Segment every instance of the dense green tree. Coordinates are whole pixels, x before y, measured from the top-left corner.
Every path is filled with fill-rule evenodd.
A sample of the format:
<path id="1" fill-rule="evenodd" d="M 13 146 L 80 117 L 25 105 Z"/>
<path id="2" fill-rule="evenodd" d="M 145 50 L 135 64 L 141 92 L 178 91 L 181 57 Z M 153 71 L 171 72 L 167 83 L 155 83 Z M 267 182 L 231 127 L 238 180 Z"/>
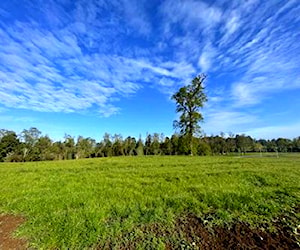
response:
<path id="1" fill-rule="evenodd" d="M 79 136 L 77 140 L 76 147 L 76 156 L 75 154 L 76 159 L 83 158 L 89 158 L 94 156 L 95 152 L 96 145 L 96 141 L 94 139 L 87 137 L 89 138 L 85 138 L 81 136 Z"/>
<path id="2" fill-rule="evenodd" d="M 176 103 L 176 112 L 180 114 L 179 120 L 174 121 L 174 127 L 179 128 L 181 135 L 188 136 L 190 143 L 190 153 L 192 153 L 192 137 L 200 132 L 200 127 L 199 122 L 203 120 L 203 117 L 200 111 L 204 104 L 207 100 L 206 94 L 204 92 L 204 82 L 207 77 L 203 74 L 202 74 L 195 77 L 189 85 L 180 88 L 178 92 L 177 92 L 171 97 Z"/>
<path id="3" fill-rule="evenodd" d="M 173 134 L 171 138 L 172 150 L 172 155 L 178 155 L 179 153 L 179 135 L 177 134 Z"/>
<path id="4" fill-rule="evenodd" d="M 236 143 L 238 151 L 245 154 L 246 152 L 253 151 L 254 143 L 253 139 L 249 136 L 243 134 L 241 135 L 237 135 L 236 138 Z"/>
<path id="5" fill-rule="evenodd" d="M 293 139 L 293 143 L 292 141 L 293 147 L 293 151 L 296 152 L 300 152 L 300 136 L 298 137 Z"/>
<path id="6" fill-rule="evenodd" d="M 136 139 L 133 137 L 128 136 L 124 141 L 123 147 L 124 149 L 124 154 L 129 156 L 137 154 L 136 153 L 135 149 L 136 147 Z"/>
<path id="7" fill-rule="evenodd" d="M 113 156 L 112 143 L 110 134 L 106 133 L 105 133 L 103 137 L 103 151 L 102 151 L 104 156 L 107 157 Z"/>
<path id="8" fill-rule="evenodd" d="M 60 141 L 53 143 L 51 148 L 53 149 L 51 151 L 53 155 L 55 160 L 63 160 L 64 158 L 64 143 L 63 143 Z"/>
<path id="9" fill-rule="evenodd" d="M 211 148 L 209 144 L 203 140 L 199 140 L 198 144 L 197 145 L 197 154 L 202 156 L 211 155 L 212 153 Z"/>
<path id="10" fill-rule="evenodd" d="M 111 136 L 107 133 L 104 135 L 103 140 L 97 143 L 94 139 L 90 138 L 78 137 L 76 143 L 73 136 L 65 135 L 64 140 L 54 142 L 47 136 L 41 136 L 41 132 L 35 128 L 31 128 L 23 131 L 18 137 L 15 132 L 2 129 L 0 129 L 0 161 L 28 161 L 51 160 L 63 160 L 79 158 L 117 156 L 124 155 L 129 156 L 136 155 L 140 156 L 145 154 L 150 155 L 186 155 L 190 154 L 197 155 L 217 155 L 238 152 L 244 153 L 249 152 L 266 152 L 300 152 L 300 136 L 292 140 L 283 138 L 268 140 L 263 139 L 255 140 L 250 137 L 243 134 L 234 136 L 232 133 L 226 138 L 224 132 L 217 136 L 191 137 L 187 134 L 173 134 L 171 138 L 158 133 L 148 134 L 144 145 L 141 135 L 138 141 L 133 137 L 128 136 L 125 140 L 118 134 Z M 193 144 L 192 148 L 189 146 Z"/>
<path id="11" fill-rule="evenodd" d="M 147 155 L 151 155 L 152 153 L 151 151 L 152 137 L 150 134 L 147 134 L 145 142 L 144 150 L 144 154 Z"/>
<path id="12" fill-rule="evenodd" d="M 268 140 L 267 143 L 267 151 L 270 152 L 277 152 L 278 148 L 277 150 L 277 144 L 275 139 L 271 139 L 273 140 Z"/>
<path id="13" fill-rule="evenodd" d="M 95 150 L 95 157 L 103 157 L 105 156 L 104 151 L 104 142 L 102 141 L 97 143 L 96 144 L 94 152 Z"/>
<path id="14" fill-rule="evenodd" d="M 76 146 L 75 142 L 74 137 L 73 137 L 69 135 L 65 135 L 64 138 L 65 139 L 63 143 L 64 155 L 64 159 L 73 159 L 75 158 L 76 150 Z"/>
<path id="15" fill-rule="evenodd" d="M 287 152 L 291 149 L 292 141 L 288 139 L 284 138 L 278 138 L 276 141 L 277 147 L 279 152 Z"/>
<path id="16" fill-rule="evenodd" d="M 39 156 L 38 157 L 38 152 L 36 149 L 35 145 L 38 141 L 41 135 L 41 131 L 34 127 L 29 128 L 31 129 L 25 129 L 22 131 L 20 136 L 22 140 L 22 150 L 23 156 L 22 156 L 24 161 L 31 161 L 38 160 Z"/>
<path id="17" fill-rule="evenodd" d="M 178 146 L 177 151 L 179 155 L 187 155 L 191 154 L 191 139 L 189 135 L 183 135 L 178 138 Z"/>
<path id="18" fill-rule="evenodd" d="M 164 141 L 161 144 L 161 151 L 163 155 L 172 155 L 173 148 L 172 145 L 172 141 L 168 138 L 170 137 L 165 137 Z"/>
<path id="19" fill-rule="evenodd" d="M 21 159 L 20 150 L 20 142 L 15 132 L 11 131 L 3 130 L 1 130 L 0 137 L 0 161 L 17 161 Z"/>
<path id="20" fill-rule="evenodd" d="M 119 134 L 115 134 L 113 137 L 113 144 L 112 146 L 113 156 L 120 156 L 124 155 L 123 140 L 122 136 Z"/>
<path id="21" fill-rule="evenodd" d="M 225 141 L 226 145 L 226 151 L 227 153 L 231 153 L 236 151 L 236 142 L 234 138 L 230 136 L 227 138 L 226 139 L 226 143 Z"/>
<path id="22" fill-rule="evenodd" d="M 152 137 L 152 141 L 150 147 L 150 151 L 152 155 L 157 155 L 161 154 L 160 145 L 160 137 L 158 133 L 154 133 Z"/>
<path id="23" fill-rule="evenodd" d="M 224 138 L 221 137 L 217 135 L 218 136 L 211 136 L 209 139 L 209 144 L 213 155 L 218 155 L 223 153 L 225 142 Z"/>
<path id="24" fill-rule="evenodd" d="M 37 141 L 34 148 L 35 148 L 34 153 L 35 151 L 35 160 L 52 160 L 56 158 L 54 153 L 52 152 L 54 151 L 52 147 L 52 140 L 47 136 L 41 136 Z"/>
<path id="25" fill-rule="evenodd" d="M 259 152 L 262 157 L 262 152 L 264 151 L 264 147 L 261 143 L 257 142 L 254 142 L 254 147 L 253 148 L 255 152 Z"/>
<path id="26" fill-rule="evenodd" d="M 141 137 L 140 137 L 136 145 L 136 150 L 135 148 L 136 154 L 136 155 L 140 156 L 144 155 L 144 145 L 142 140 Z"/>

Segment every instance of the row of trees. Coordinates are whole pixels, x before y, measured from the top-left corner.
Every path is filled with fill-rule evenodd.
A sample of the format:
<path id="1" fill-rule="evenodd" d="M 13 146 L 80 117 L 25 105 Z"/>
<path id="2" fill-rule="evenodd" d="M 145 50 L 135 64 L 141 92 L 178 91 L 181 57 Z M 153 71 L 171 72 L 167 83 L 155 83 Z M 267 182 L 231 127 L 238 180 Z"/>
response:
<path id="1" fill-rule="evenodd" d="M 124 138 L 118 134 L 112 136 L 106 133 L 101 141 L 98 142 L 94 139 L 80 136 L 75 138 L 67 134 L 62 141 L 54 141 L 46 135 L 42 135 L 41 131 L 36 128 L 24 129 L 18 136 L 14 131 L 0 130 L 0 161 L 8 161 L 12 162 L 27 161 L 54 160 L 60 160 L 99 157 L 120 156 L 149 155 L 188 155 L 192 153 L 194 155 L 226 155 L 234 153 L 257 152 L 300 152 L 300 137 L 293 139 L 280 138 L 271 140 L 257 140 L 245 135 L 231 135 L 227 137 L 222 133 L 216 136 L 207 136 L 199 137 L 175 134 L 170 137 L 166 137 L 162 134 L 155 133 L 151 135 L 149 133 L 144 140 L 131 137 Z M 191 143 L 193 146 L 191 150 Z"/>
<path id="2" fill-rule="evenodd" d="M 179 130 L 179 134 L 175 134 L 170 137 L 166 137 L 161 134 L 155 133 L 146 137 L 145 141 L 130 136 L 124 139 L 122 136 L 117 134 L 113 136 L 105 134 L 102 141 L 98 142 L 91 138 L 86 138 L 79 136 L 76 141 L 72 136 L 66 135 L 63 141 L 54 142 L 47 136 L 42 136 L 42 133 L 36 128 L 24 129 L 21 134 L 17 135 L 14 131 L 0 130 L 0 161 L 28 161 L 51 160 L 77 159 L 82 158 L 97 157 L 145 155 L 215 155 L 235 153 L 258 152 L 300 152 L 300 137 L 293 140 L 282 138 L 270 140 L 257 140 L 245 135 L 231 135 L 225 138 L 224 134 L 217 136 L 204 136 L 200 137 L 200 127 L 199 123 L 204 119 L 200 111 L 207 100 L 204 90 L 205 74 L 200 74 L 193 79 L 190 84 L 182 87 L 171 97 L 176 103 L 176 112 L 180 115 L 178 120 L 174 121 L 174 127 Z"/>

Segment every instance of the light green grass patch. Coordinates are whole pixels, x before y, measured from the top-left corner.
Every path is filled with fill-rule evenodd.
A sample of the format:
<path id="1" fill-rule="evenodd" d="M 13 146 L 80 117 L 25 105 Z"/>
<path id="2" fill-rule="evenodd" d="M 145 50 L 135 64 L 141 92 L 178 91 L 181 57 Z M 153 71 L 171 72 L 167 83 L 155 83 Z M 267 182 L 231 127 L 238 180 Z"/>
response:
<path id="1" fill-rule="evenodd" d="M 86 247 L 105 246 L 108 242 L 115 244 L 128 240 L 121 235 L 146 238 L 143 244 L 147 244 L 147 238 L 158 247 L 163 247 L 163 239 L 155 236 L 144 235 L 140 228 L 144 225 L 157 224 L 167 228 L 172 228 L 174 221 L 180 216 L 191 213 L 200 216 L 211 212 L 213 218 L 210 223 L 230 223 L 233 219 L 237 219 L 249 222 L 254 225 L 262 222 L 266 222 L 300 203 L 300 156 L 295 154 L 276 158 L 197 157 L 181 156 L 159 157 L 122 157 L 64 161 L 27 163 L 0 163 L 0 213 L 11 213 L 24 215 L 28 220 L 19 231 L 19 235 L 28 237 L 32 246 L 40 248 L 72 248 L 81 249 Z"/>

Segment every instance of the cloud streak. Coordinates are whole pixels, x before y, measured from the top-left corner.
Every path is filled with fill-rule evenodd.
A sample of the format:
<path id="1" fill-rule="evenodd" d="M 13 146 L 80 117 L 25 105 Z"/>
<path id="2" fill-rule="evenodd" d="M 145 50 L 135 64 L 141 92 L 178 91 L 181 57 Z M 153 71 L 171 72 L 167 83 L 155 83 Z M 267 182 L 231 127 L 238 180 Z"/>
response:
<path id="1" fill-rule="evenodd" d="M 153 61 L 142 58 L 112 53 L 103 53 L 102 48 L 94 50 L 96 41 L 100 35 L 107 35 L 106 30 L 101 28 L 97 15 L 103 10 L 103 6 L 89 2 L 87 8 L 83 8 L 83 3 L 78 2 L 73 13 L 66 13 L 51 2 L 51 6 L 56 8 L 53 13 L 60 13 L 53 17 L 54 23 L 51 28 L 46 29 L 34 21 L 23 22 L 16 20 L 9 25 L 0 21 L 0 33 L 2 38 L 0 42 L 0 60 L 5 63 L 0 63 L 0 102 L 7 107 L 15 107 L 46 112 L 77 112 L 96 109 L 98 113 L 106 117 L 119 112 L 120 108 L 116 105 L 118 99 L 135 93 L 146 84 L 166 88 L 165 83 L 160 81 L 162 77 L 170 83 L 168 87 L 173 86 L 175 81 L 180 82 L 194 72 L 193 66 L 184 62 L 165 62 L 160 59 Z M 125 18 L 132 20 L 129 26 L 139 30 L 144 35 L 148 33 L 147 22 L 143 23 L 140 15 L 136 15 L 141 12 L 136 4 L 131 8 L 127 3 L 124 13 Z M 104 20 L 114 25 L 120 21 L 114 19 L 107 21 L 105 16 Z M 43 8 L 39 6 L 44 12 L 47 22 L 50 14 Z M 130 13 L 135 13 L 135 19 L 129 18 Z M 65 27 L 65 18 L 70 22 Z M 123 26 L 117 32 L 122 33 Z M 87 29 L 94 31 L 90 35 Z M 186 68 L 185 72 L 180 72 L 182 68 Z"/>
<path id="2" fill-rule="evenodd" d="M 300 5 L 298 1 L 292 1 L 276 3 L 269 1 L 217 1 L 212 4 L 196 0 L 174 1 L 168 0 L 158 4 L 147 1 L 136 1 L 115 0 L 111 1 L 64 1 L 59 4 L 55 1 L 42 2 L 34 4 L 30 1 L 20 3 L 21 13 L 28 13 L 11 16 L 13 5 L 0 3 L 0 103 L 9 108 L 14 107 L 45 112 L 94 112 L 106 117 L 122 111 L 119 101 L 129 96 L 138 94 L 139 90 L 146 87 L 156 88 L 163 93 L 169 95 L 197 74 L 204 71 L 209 75 L 207 87 L 208 96 L 213 100 L 209 108 L 216 110 L 222 106 L 223 113 L 212 113 L 216 116 L 241 121 L 255 122 L 253 116 L 246 112 L 240 113 L 240 107 L 256 107 L 275 93 L 300 88 L 299 64 L 300 43 L 295 42 L 300 35 L 299 27 L 300 23 L 299 13 Z M 208 118 L 218 124 L 222 122 L 216 118 Z"/>

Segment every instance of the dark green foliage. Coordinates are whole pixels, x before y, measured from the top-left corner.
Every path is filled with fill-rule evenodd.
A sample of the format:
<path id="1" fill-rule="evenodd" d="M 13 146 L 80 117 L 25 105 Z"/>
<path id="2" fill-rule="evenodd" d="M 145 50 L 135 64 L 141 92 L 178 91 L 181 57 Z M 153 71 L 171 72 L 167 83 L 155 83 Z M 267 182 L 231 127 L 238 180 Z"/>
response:
<path id="1" fill-rule="evenodd" d="M 237 135 L 236 138 L 236 143 L 238 151 L 245 154 L 247 152 L 252 151 L 254 147 L 253 140 L 250 136 L 246 136 L 244 134 L 240 135 Z"/>
<path id="2" fill-rule="evenodd" d="M 136 155 L 140 156 L 144 155 L 144 147 L 142 139 L 140 138 L 137 143 L 136 146 Z"/>
<path id="3" fill-rule="evenodd" d="M 36 152 L 38 160 L 54 160 L 55 158 L 55 154 L 53 154 L 52 149 L 52 140 L 47 136 L 43 136 L 39 138 L 35 146 L 36 150 L 33 150 Z"/>
<path id="4" fill-rule="evenodd" d="M 163 155 L 172 155 L 173 150 L 172 143 L 172 141 L 168 138 L 170 137 L 166 137 L 162 143 L 161 144 L 161 150 Z"/>
<path id="5" fill-rule="evenodd" d="M 203 141 L 199 141 L 198 145 L 197 146 L 197 154 L 202 156 L 211 155 L 212 153 L 211 148 L 209 144 Z"/>
<path id="6" fill-rule="evenodd" d="M 191 137 L 201 130 L 200 129 L 199 122 L 203 120 L 202 113 L 201 115 L 200 110 L 204 104 L 207 100 L 206 94 L 204 92 L 204 87 L 203 85 L 206 78 L 205 74 L 201 74 L 194 78 L 191 84 L 183 87 L 179 89 L 179 91 L 175 93 L 171 98 L 176 101 L 176 112 L 180 114 L 180 118 L 174 122 L 174 126 L 180 129 L 180 133 L 183 135 L 187 135 Z"/>
<path id="7" fill-rule="evenodd" d="M 291 142 L 290 140 L 283 138 L 278 138 L 276 141 L 278 151 L 283 152 L 288 152 L 291 147 L 292 147 Z"/>
<path id="8" fill-rule="evenodd" d="M 20 142 L 15 132 L 11 131 L 1 130 L 0 137 L 0 161 L 3 161 L 8 159 L 9 157 L 13 162 L 14 158 L 17 162 L 20 158 L 15 155 L 18 154 L 20 150 Z"/>
<path id="9" fill-rule="evenodd" d="M 179 137 L 178 144 L 178 154 L 181 155 L 187 155 L 191 154 L 191 139 L 189 135 L 183 135 Z"/>
<path id="10" fill-rule="evenodd" d="M 214 155 L 245 154 L 249 152 L 257 152 L 261 156 L 268 152 L 282 153 L 289 152 L 300 152 L 300 137 L 296 138 L 292 140 L 283 138 L 268 140 L 257 140 L 245 135 L 231 135 L 226 138 L 224 134 L 213 136 L 205 136 L 201 138 L 183 134 L 173 134 L 170 138 L 158 133 L 148 134 L 144 142 L 140 136 L 138 141 L 133 137 L 128 136 L 125 140 L 120 134 L 111 135 L 106 133 L 100 142 L 88 137 L 79 136 L 75 142 L 74 137 L 66 134 L 63 141 L 54 142 L 46 135 L 42 135 L 38 129 L 32 128 L 24 131 L 18 136 L 15 132 L 2 129 L 0 132 L 0 161 L 16 162 L 27 161 L 62 160 L 99 157 L 149 155 Z"/>
<path id="11" fill-rule="evenodd" d="M 34 161 L 39 160 L 39 154 L 37 146 L 36 148 L 36 143 L 37 143 L 41 135 L 41 131 L 40 131 L 36 128 L 33 127 L 29 129 L 24 129 L 21 133 L 20 137 L 22 142 L 23 142 L 21 147 L 22 149 L 22 157 L 23 161 Z"/>
<path id="12" fill-rule="evenodd" d="M 124 151 L 124 155 L 126 155 L 130 156 L 135 155 L 137 154 L 136 149 L 136 145 L 137 143 L 135 138 L 130 136 L 126 138 L 123 144 Z"/>
<path id="13" fill-rule="evenodd" d="M 107 133 L 106 132 L 103 138 L 103 155 L 106 157 L 112 156 L 113 154 L 112 144 L 111 139 L 110 137 L 112 137 Z"/>
<path id="14" fill-rule="evenodd" d="M 64 153 L 64 159 L 74 159 L 75 155 L 75 141 L 73 137 L 69 135 L 65 135 L 65 140 L 63 144 L 65 146 L 63 147 Z"/>
<path id="15" fill-rule="evenodd" d="M 161 154 L 160 145 L 160 138 L 158 133 L 154 133 L 152 137 L 152 142 L 150 146 L 151 154 L 155 155 L 159 155 Z"/>
<path id="16" fill-rule="evenodd" d="M 112 153 L 113 155 L 120 156 L 124 155 L 123 140 L 121 135 L 115 134 L 113 138 Z"/>
<path id="17" fill-rule="evenodd" d="M 76 147 L 76 153 L 75 155 L 76 159 L 83 158 L 89 158 L 94 156 L 95 154 L 94 150 L 96 146 L 96 142 L 94 139 L 90 138 L 85 138 L 81 136 L 79 136 L 77 140 Z"/>

